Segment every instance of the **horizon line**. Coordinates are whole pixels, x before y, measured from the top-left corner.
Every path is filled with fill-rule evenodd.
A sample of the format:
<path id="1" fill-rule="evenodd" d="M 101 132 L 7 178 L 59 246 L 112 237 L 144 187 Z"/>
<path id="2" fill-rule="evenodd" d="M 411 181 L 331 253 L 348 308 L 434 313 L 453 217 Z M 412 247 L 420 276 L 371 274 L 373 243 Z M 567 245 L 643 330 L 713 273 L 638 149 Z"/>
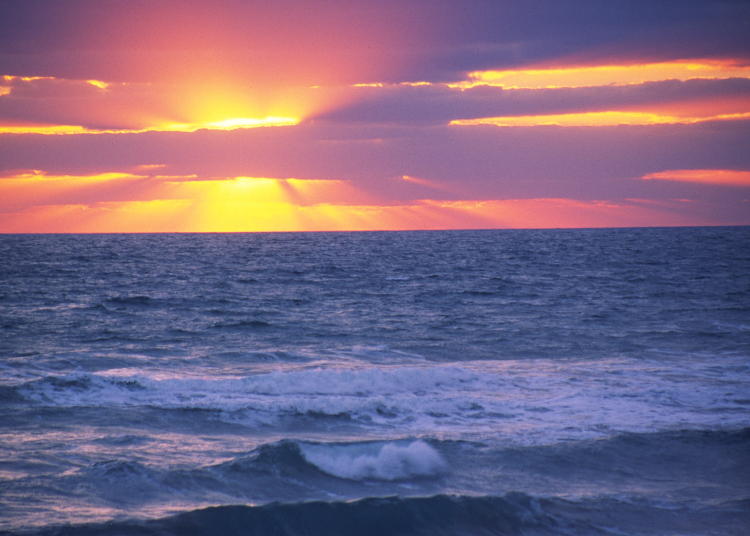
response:
<path id="1" fill-rule="evenodd" d="M 551 231 L 584 230 L 673 229 L 730 228 L 750 227 L 750 222 L 740 224 L 717 224 L 683 225 L 629 226 L 566 227 L 508 227 L 486 228 L 456 228 L 434 229 L 367 229 L 345 230 L 295 230 L 281 231 L 277 230 L 261 231 L 141 231 L 87 232 L 0 232 L 0 236 L 53 236 L 76 235 L 163 235 L 170 234 L 193 235 L 199 234 L 206 235 L 214 235 L 225 234 L 229 235 L 246 234 L 308 234 L 379 233 L 430 232 L 515 231 Z"/>

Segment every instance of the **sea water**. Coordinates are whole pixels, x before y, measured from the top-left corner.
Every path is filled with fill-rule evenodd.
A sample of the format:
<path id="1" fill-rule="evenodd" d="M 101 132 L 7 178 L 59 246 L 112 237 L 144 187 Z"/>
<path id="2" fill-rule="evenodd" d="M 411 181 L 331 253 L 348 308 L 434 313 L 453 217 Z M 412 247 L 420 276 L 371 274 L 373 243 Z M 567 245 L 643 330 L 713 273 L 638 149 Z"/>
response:
<path id="1" fill-rule="evenodd" d="M 250 234 L 12 235 L 0 236 L 0 531 L 16 534 L 221 534 L 351 535 L 442 534 L 746 534 L 750 523 L 750 228 L 726 228 Z"/>

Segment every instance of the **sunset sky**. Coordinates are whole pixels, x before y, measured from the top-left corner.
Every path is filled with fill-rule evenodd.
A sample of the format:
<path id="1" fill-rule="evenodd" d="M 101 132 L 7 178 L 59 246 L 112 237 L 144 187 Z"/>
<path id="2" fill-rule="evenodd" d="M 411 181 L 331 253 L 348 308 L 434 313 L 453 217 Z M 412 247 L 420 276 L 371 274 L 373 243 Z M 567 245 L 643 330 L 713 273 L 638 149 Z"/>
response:
<path id="1" fill-rule="evenodd" d="M 0 0 L 0 232 L 92 232 L 261 231 L 596 227 L 750 224 L 750 5 L 746 0 L 572 0 L 294 0 Z"/>

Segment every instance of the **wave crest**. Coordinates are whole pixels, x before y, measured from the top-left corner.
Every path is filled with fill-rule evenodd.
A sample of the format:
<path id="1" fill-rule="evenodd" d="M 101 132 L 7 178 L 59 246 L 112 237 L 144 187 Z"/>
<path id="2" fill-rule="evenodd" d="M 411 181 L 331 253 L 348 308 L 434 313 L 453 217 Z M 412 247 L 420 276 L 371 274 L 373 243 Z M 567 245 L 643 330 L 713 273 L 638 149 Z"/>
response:
<path id="1" fill-rule="evenodd" d="M 305 459 L 325 473 L 341 478 L 356 480 L 370 479 L 383 480 L 400 480 L 415 477 L 434 477 L 446 472 L 447 465 L 441 455 L 424 441 L 417 440 L 405 445 L 396 443 L 336 445 L 301 444 L 300 449 Z"/>

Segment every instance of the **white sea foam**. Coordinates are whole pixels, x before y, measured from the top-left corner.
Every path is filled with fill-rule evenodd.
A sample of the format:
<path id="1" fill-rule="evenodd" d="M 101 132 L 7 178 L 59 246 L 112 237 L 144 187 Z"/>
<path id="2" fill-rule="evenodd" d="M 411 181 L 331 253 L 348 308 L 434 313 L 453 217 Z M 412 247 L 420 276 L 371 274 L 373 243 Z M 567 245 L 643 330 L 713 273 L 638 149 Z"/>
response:
<path id="1" fill-rule="evenodd" d="M 502 435 L 505 442 L 526 444 L 554 442 L 564 439 L 597 438 L 621 432 L 643 432 L 687 428 L 741 427 L 750 425 L 747 384 L 750 380 L 750 368 L 744 362 L 727 359 L 688 362 L 632 360 L 565 361 L 541 360 L 397 366 L 376 365 L 303 367 L 280 369 L 268 366 L 271 372 L 236 378 L 216 377 L 169 377 L 134 375 L 81 374 L 28 383 L 18 391 L 27 398 L 55 406 L 145 406 L 170 409 L 192 408 L 218 410 L 222 419 L 245 424 L 276 424 L 287 418 L 327 416 L 344 417 L 376 434 L 385 429 L 404 435 L 436 434 L 444 439 Z"/>
<path id="2" fill-rule="evenodd" d="M 401 444 L 394 442 L 369 444 L 339 445 L 301 444 L 300 448 L 305 459 L 326 473 L 342 478 L 357 480 L 369 479 L 386 480 L 399 480 L 415 477 L 423 477 L 436 476 L 446 471 L 447 465 L 439 453 L 424 441 L 418 440 L 407 444 Z"/>

